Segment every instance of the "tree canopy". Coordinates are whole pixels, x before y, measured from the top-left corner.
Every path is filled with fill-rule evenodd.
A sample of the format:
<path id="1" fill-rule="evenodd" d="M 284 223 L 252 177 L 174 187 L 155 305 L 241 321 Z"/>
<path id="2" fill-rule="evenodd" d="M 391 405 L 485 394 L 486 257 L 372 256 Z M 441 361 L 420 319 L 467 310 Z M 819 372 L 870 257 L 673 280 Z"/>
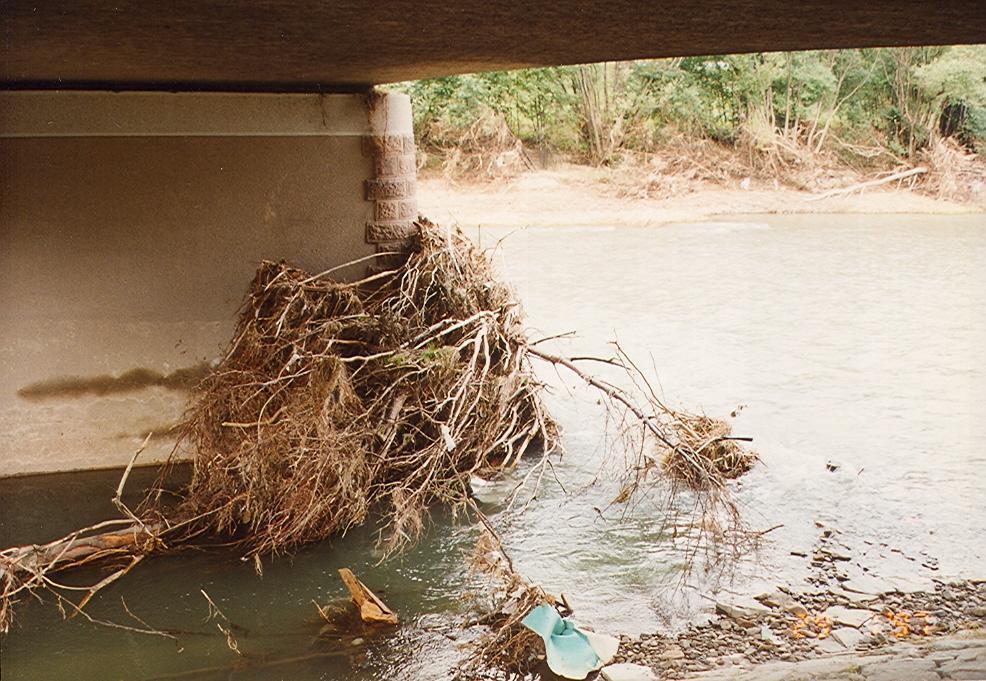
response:
<path id="1" fill-rule="evenodd" d="M 467 139 L 506 135 L 527 145 L 575 154 L 594 164 L 607 164 L 625 150 L 651 150 L 670 135 L 689 135 L 769 154 L 780 145 L 815 152 L 845 153 L 846 149 L 877 146 L 898 158 L 909 159 L 940 137 L 951 137 L 972 152 L 986 153 L 986 45 L 969 46 L 867 49 L 748 54 L 607 63 L 464 75 L 400 84 L 413 98 L 417 138 L 424 145 L 449 148 Z"/>

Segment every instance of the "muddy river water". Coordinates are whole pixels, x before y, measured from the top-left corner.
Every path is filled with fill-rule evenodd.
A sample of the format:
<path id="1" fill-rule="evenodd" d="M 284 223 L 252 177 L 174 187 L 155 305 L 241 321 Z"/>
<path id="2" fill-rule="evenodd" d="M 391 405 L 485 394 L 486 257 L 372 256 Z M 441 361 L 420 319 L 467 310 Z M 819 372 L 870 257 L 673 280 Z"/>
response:
<path id="1" fill-rule="evenodd" d="M 742 598 L 778 584 L 801 585 L 810 574 L 811 550 L 823 529 L 836 530 L 849 561 L 849 585 L 862 590 L 925 588 L 932 580 L 986 575 L 986 216 L 734 216 L 725 221 L 637 229 L 581 228 L 471 230 L 484 247 L 494 247 L 498 270 L 517 288 L 535 335 L 577 331 L 555 347 L 565 352 L 605 354 L 614 337 L 652 373 L 670 404 L 721 416 L 745 404 L 733 422 L 735 433 L 751 436 L 763 462 L 736 485 L 736 498 L 749 525 L 770 531 L 761 549 L 722 574 L 697 567 L 683 580 L 681 546 L 669 537 L 661 500 L 643 501 L 628 518 L 607 507 L 619 486 L 598 464 L 607 442 L 595 397 L 549 369 L 541 373 L 554 388 L 550 405 L 563 427 L 566 452 L 538 495 L 523 515 L 504 519 L 504 536 L 521 573 L 570 599 L 581 621 L 612 634 L 674 629 L 709 612 L 714 598 Z M 54 609 L 26 602 L 0 653 L 4 681 L 68 679 L 445 679 L 463 638 L 452 624 L 464 612 L 466 591 L 485 588 L 465 572 L 462 558 L 476 537 L 470 527 L 437 516 L 424 541 L 406 555 L 380 564 L 370 530 L 268 562 L 261 577 L 235 555 L 189 553 L 147 561 L 91 604 L 92 615 L 135 625 L 121 605 L 156 627 L 186 630 L 177 642 L 60 618 Z M 93 473 L 6 481 L 0 484 L 0 545 L 52 537 L 78 524 L 108 516 L 118 473 Z M 393 636 L 340 646 L 320 636 L 312 600 L 326 602 L 343 595 L 336 569 L 350 566 L 402 616 L 404 624 Z M 232 622 L 242 656 L 232 652 L 207 617 L 204 589 Z M 497 519 L 500 488 L 484 489 L 487 510 Z"/>

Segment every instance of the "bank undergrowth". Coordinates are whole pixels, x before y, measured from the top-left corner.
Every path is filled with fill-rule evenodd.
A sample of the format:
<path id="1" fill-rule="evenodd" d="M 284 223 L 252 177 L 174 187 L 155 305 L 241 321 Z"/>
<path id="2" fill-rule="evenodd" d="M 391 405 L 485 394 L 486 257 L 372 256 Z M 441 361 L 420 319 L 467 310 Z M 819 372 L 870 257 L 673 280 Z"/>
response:
<path id="1" fill-rule="evenodd" d="M 697 183 L 723 184 L 747 181 L 818 192 L 897 174 L 918 167 L 926 169 L 903 185 L 942 198 L 965 200 L 986 191 L 986 46 L 970 46 L 819 51 L 699 57 L 596 64 L 455 76 L 399 85 L 412 96 L 421 168 L 455 179 L 503 179 L 562 160 L 612 168 L 619 191 L 635 196 L 662 197 L 690 191 Z"/>

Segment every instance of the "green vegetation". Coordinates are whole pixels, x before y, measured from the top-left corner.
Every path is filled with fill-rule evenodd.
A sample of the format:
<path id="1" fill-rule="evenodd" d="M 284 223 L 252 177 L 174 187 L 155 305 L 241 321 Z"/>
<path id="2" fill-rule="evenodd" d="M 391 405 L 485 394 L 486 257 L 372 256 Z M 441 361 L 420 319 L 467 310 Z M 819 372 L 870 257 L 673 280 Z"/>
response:
<path id="1" fill-rule="evenodd" d="M 674 140 L 688 139 L 741 152 L 756 171 L 775 171 L 821 156 L 834 163 L 861 168 L 887 168 L 917 162 L 946 139 L 956 153 L 986 155 L 986 45 L 972 46 L 842 50 L 694 57 L 521 70 L 454 76 L 399 85 L 413 97 L 418 145 L 444 156 L 479 150 L 520 148 L 558 154 L 593 165 L 613 165 L 633 154 L 657 152 Z"/>

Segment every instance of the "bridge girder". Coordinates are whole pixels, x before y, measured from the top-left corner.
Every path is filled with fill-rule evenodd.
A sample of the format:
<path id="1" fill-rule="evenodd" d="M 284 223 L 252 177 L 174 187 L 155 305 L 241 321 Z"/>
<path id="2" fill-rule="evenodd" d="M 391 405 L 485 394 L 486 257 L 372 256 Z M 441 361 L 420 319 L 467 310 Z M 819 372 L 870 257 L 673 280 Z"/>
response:
<path id="1" fill-rule="evenodd" d="M 586 2 L 582 0 L 459 0 L 402 0 L 313 2 L 300 0 L 185 0 L 146 3 L 138 0 L 0 0 L 1 82 L 7 88 L 174 89 L 281 91 L 354 90 L 374 84 L 484 70 L 668 56 L 804 49 L 986 42 L 986 4 L 980 0 L 898 0 L 889 3 L 852 0 L 689 0 Z"/>

